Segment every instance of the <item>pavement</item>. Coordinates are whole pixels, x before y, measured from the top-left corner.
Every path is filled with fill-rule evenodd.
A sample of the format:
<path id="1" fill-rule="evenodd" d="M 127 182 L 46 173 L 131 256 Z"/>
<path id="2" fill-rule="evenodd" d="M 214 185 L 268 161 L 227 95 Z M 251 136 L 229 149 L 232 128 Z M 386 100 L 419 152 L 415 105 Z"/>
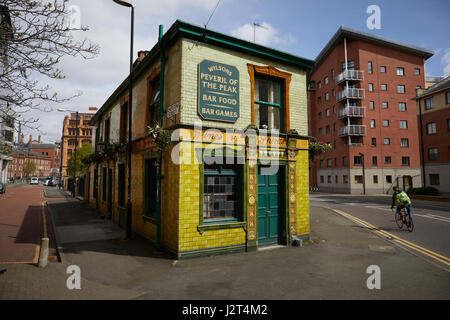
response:
<path id="1" fill-rule="evenodd" d="M 136 235 L 132 240 L 124 240 L 124 231 L 109 221 L 100 218 L 100 214 L 76 199 L 65 197 L 62 192 L 60 197 L 47 200 L 49 212 L 52 218 L 62 262 L 48 264 L 46 268 L 38 268 L 32 264 L 20 264 L 0 265 L 0 299 L 210 299 L 226 300 L 253 299 L 450 299 L 450 273 L 421 258 L 366 228 L 330 210 L 316 206 L 311 206 L 311 241 L 300 247 L 288 247 L 276 246 L 269 250 L 181 260 L 174 260 L 164 253 L 156 250 L 151 242 Z M 67 268 L 73 265 L 79 266 L 81 273 L 81 289 L 68 290 L 67 283 L 69 276 Z M 367 286 L 369 275 L 367 268 L 374 265 L 380 268 L 381 288 L 369 290 Z"/>

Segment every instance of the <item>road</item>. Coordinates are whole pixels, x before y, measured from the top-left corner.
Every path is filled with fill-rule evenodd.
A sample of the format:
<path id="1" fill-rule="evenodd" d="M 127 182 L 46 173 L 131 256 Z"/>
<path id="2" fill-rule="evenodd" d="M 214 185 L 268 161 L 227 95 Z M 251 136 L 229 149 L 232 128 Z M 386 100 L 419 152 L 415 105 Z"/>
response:
<path id="1" fill-rule="evenodd" d="M 413 200 L 413 216 L 415 228 L 413 232 L 409 232 L 404 228 L 400 231 L 394 220 L 394 212 L 390 209 L 391 201 L 391 196 L 372 196 L 342 195 L 319 193 L 310 195 L 310 205 L 323 206 L 340 210 L 364 221 L 384 232 L 385 235 L 389 234 L 404 240 L 404 244 L 413 244 L 420 247 L 419 252 L 410 247 L 407 247 L 420 255 L 434 262 L 450 262 L 447 257 L 450 257 L 450 203 L 420 200 Z M 434 259 L 427 254 L 431 254 L 427 250 L 432 251 L 434 256 L 438 257 L 438 260 Z M 450 269 L 450 264 L 443 263 L 446 267 Z M 439 254 L 445 258 L 437 256 L 434 253 Z"/>
<path id="2" fill-rule="evenodd" d="M 48 221 L 43 203 L 44 199 L 43 195 L 44 187 L 40 185 L 27 185 L 23 186 L 7 188 L 7 193 L 0 195 L 0 264 L 23 263 L 37 263 L 40 247 L 40 240 L 48 230 L 51 230 L 50 221 Z M 46 222 L 46 228 L 44 228 L 44 219 Z"/>

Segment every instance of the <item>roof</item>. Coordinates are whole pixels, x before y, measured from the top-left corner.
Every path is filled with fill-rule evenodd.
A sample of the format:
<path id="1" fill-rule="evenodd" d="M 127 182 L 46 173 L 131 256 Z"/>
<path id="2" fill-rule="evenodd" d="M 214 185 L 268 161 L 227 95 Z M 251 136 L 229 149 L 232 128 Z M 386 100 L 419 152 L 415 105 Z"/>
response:
<path id="1" fill-rule="evenodd" d="M 388 47 L 407 52 L 420 56 L 427 59 L 434 55 L 433 51 L 420 47 L 393 40 L 369 33 L 350 28 L 349 27 L 341 26 L 327 44 L 318 55 L 315 60 L 315 69 L 321 63 L 337 44 L 339 44 L 345 38 L 355 40 L 360 40 L 377 44 L 378 45 Z"/>
<path id="2" fill-rule="evenodd" d="M 166 48 L 173 44 L 179 37 L 190 39 L 228 49 L 260 57 L 306 69 L 308 70 L 312 68 L 314 61 L 270 48 L 207 29 L 202 27 L 187 23 L 180 20 L 177 20 L 163 36 L 160 43 L 156 43 L 155 45 L 133 71 L 133 81 L 136 81 L 156 60 L 160 58 L 160 48 Z M 129 80 L 129 75 L 107 100 L 91 120 L 89 124 L 94 125 L 97 120 L 128 88 Z"/>
<path id="3" fill-rule="evenodd" d="M 428 88 L 421 93 L 414 98 L 417 99 L 418 99 L 446 89 L 450 88 L 450 76 L 448 76 L 441 81 Z"/>

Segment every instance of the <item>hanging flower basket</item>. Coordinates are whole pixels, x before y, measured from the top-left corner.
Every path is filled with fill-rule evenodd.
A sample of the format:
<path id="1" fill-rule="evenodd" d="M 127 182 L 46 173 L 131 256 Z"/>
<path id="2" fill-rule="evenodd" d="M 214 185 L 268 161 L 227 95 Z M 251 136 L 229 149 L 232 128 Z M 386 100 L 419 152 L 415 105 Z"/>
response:
<path id="1" fill-rule="evenodd" d="M 159 150 L 162 151 L 170 145 L 171 141 L 171 133 L 169 130 L 165 130 L 160 128 L 158 124 L 153 127 L 148 127 L 149 129 L 148 133 L 149 135 L 157 145 Z"/>

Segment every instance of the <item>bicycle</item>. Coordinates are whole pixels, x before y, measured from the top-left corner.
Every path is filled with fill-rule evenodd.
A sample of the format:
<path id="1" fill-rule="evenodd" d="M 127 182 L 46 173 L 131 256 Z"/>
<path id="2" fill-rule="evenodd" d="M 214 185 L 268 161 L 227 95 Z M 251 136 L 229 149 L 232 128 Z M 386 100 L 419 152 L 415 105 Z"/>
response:
<path id="1" fill-rule="evenodd" d="M 414 225 L 412 217 L 408 214 L 407 208 L 405 205 L 400 211 L 400 213 L 397 212 L 396 208 L 392 208 L 392 209 L 395 213 L 394 214 L 394 218 L 396 223 L 400 230 L 401 228 L 402 230 L 403 225 L 405 225 L 408 231 L 411 232 L 414 230 Z"/>

